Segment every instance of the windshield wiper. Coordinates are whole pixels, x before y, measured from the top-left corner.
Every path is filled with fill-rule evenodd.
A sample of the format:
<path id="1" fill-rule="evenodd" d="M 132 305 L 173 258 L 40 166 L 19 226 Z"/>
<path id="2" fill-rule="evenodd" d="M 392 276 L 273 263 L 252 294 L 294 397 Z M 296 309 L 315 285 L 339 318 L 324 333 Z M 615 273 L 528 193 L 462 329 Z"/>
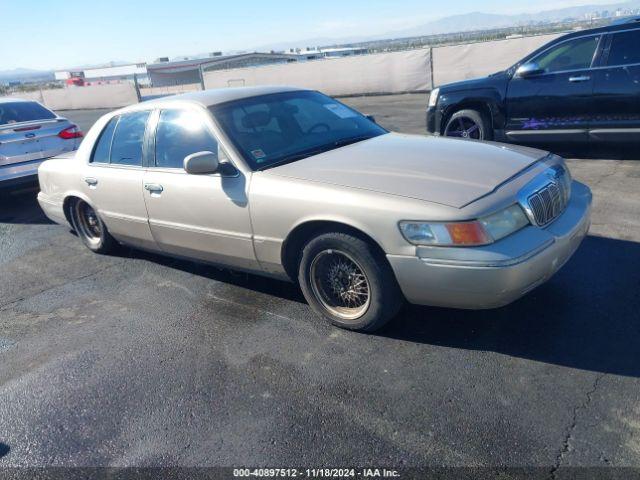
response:
<path id="1" fill-rule="evenodd" d="M 353 137 L 342 139 L 337 140 L 332 144 L 336 147 L 340 147 L 348 145 L 362 141 L 375 137 L 375 135 L 362 135 L 360 136 Z"/>
<path id="2" fill-rule="evenodd" d="M 265 170 L 293 162 L 337 148 L 345 146 L 372 138 L 377 135 L 362 135 L 360 136 L 340 139 L 311 151 L 304 151 L 287 156 L 276 162 L 257 168 L 256 171 L 261 171 Z"/>
<path id="3" fill-rule="evenodd" d="M 260 171 L 269 169 L 275 167 L 290 163 L 315 155 L 326 151 L 326 149 L 317 149 L 319 150 L 306 151 L 294 154 L 287 156 L 280 160 L 276 162 L 260 167 L 255 170 Z"/>

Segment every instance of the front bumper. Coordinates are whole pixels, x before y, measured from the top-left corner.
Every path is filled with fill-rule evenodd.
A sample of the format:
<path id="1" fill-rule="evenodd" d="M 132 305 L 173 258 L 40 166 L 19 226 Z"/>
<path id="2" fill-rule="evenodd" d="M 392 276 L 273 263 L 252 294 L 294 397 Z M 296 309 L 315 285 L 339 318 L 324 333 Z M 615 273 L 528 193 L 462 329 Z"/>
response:
<path id="1" fill-rule="evenodd" d="M 441 129 L 441 114 L 437 107 L 428 107 L 426 111 L 426 129 L 428 133 L 435 135 L 440 135 Z"/>
<path id="2" fill-rule="evenodd" d="M 387 255 L 403 293 L 409 302 L 416 304 L 468 309 L 478 309 L 495 308 L 511 303 L 546 281 L 566 263 L 581 243 L 589 230 L 592 196 L 588 186 L 573 181 L 571 198 L 564 213 L 545 228 L 530 226 L 500 241 L 485 247 L 464 248 L 418 247 L 416 256 Z"/>

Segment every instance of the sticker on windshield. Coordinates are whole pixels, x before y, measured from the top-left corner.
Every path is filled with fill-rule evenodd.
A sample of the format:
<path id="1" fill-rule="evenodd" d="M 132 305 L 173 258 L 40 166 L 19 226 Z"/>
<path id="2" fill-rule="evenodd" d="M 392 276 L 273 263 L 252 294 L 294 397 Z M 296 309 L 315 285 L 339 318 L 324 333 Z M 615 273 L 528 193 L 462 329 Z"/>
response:
<path id="1" fill-rule="evenodd" d="M 323 105 L 326 109 L 330 111 L 340 118 L 344 119 L 347 118 L 351 118 L 356 116 L 356 113 L 351 110 L 345 106 L 338 104 L 333 103 L 329 104 L 325 104 Z"/>
<path id="2" fill-rule="evenodd" d="M 259 149 L 254 149 L 256 150 L 252 150 L 251 153 L 256 160 L 260 160 L 265 158 L 266 156 L 265 152 L 263 150 Z"/>

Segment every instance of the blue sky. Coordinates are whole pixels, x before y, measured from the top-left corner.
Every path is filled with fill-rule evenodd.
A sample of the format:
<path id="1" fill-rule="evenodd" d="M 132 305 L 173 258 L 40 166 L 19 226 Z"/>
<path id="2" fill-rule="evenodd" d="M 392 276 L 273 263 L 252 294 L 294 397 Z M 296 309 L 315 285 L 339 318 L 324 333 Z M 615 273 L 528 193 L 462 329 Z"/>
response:
<path id="1" fill-rule="evenodd" d="M 608 0 L 483 0 L 457 0 L 453 2 L 438 0 L 240 0 L 231 1 L 183 0 L 88 0 L 77 2 L 54 0 L 0 0 L 0 15 L 2 19 L 2 40 L 0 44 L 0 70 L 19 68 L 50 69 L 123 60 L 132 61 L 150 61 L 160 56 L 178 56 L 220 50 L 236 50 L 249 49 L 278 42 L 290 41 L 296 47 L 298 40 L 322 37 L 340 37 L 377 34 L 411 27 L 445 16 L 476 11 L 495 13 L 516 13 L 537 11 L 591 3 L 612 3 Z"/>

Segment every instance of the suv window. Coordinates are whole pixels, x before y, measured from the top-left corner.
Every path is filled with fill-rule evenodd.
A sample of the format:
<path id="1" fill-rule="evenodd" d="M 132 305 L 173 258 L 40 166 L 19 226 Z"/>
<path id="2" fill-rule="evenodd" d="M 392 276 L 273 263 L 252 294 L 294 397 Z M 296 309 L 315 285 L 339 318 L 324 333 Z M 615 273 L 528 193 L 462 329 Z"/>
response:
<path id="1" fill-rule="evenodd" d="M 218 153 L 218 143 L 206 126 L 201 115 L 196 112 L 188 110 L 165 110 L 161 112 L 156 132 L 155 154 L 156 166 L 166 168 L 183 168 L 183 162 L 185 157 L 196 152 L 207 151 Z"/>
<path id="2" fill-rule="evenodd" d="M 117 116 L 111 119 L 101 133 L 92 155 L 91 162 L 96 163 L 109 163 L 110 153 L 114 130 L 118 120 Z"/>
<path id="3" fill-rule="evenodd" d="M 577 39 L 564 42 L 539 55 L 534 61 L 543 69 L 548 73 L 569 70 L 576 70 L 590 68 L 598 44 L 599 36 L 591 36 Z"/>
<path id="4" fill-rule="evenodd" d="M 141 112 L 135 112 L 121 115 L 114 132 L 113 140 L 111 148 L 110 160 L 111 164 L 121 165 L 142 166 L 142 161 L 143 143 L 147 120 L 150 112 L 145 111 Z"/>
<path id="5" fill-rule="evenodd" d="M 607 62 L 609 66 L 624 65 L 640 63 L 640 48 L 638 47 L 640 44 L 640 28 L 639 30 L 617 33 L 612 36 L 610 51 Z"/>

